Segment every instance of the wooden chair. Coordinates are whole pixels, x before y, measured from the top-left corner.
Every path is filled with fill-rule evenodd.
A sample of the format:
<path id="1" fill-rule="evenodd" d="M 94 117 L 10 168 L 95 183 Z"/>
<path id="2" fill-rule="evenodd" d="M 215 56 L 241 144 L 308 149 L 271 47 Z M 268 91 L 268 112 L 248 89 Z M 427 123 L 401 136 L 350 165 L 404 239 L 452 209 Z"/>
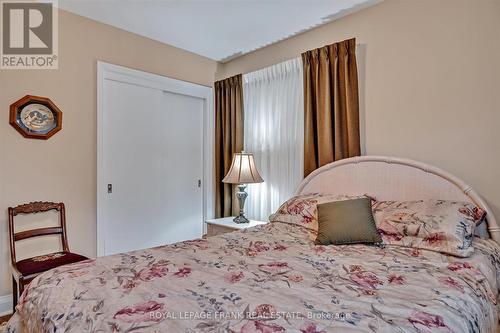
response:
<path id="1" fill-rule="evenodd" d="M 26 287 L 35 277 L 44 272 L 56 267 L 88 259 L 86 257 L 70 252 L 67 240 L 66 229 L 65 207 L 63 203 L 43 202 L 33 202 L 31 203 L 8 208 L 11 262 L 13 273 L 13 307 L 14 313 L 18 299 L 18 285 L 19 287 L 19 295 L 21 295 Z M 47 235 L 61 235 L 62 251 L 16 261 L 16 255 L 15 242 L 34 237 L 44 236 Z M 56 227 L 48 227 L 22 231 L 14 233 L 14 217 L 20 214 L 33 214 L 55 210 L 59 212 L 60 222 L 60 226 Z"/>

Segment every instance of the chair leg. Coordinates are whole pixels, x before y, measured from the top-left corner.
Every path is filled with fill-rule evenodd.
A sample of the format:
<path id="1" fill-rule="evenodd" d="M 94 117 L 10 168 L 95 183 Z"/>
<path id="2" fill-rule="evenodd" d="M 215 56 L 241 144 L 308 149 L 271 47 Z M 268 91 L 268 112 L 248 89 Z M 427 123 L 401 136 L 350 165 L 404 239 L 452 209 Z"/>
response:
<path id="1" fill-rule="evenodd" d="M 19 298 L 21 297 L 23 293 L 25 288 L 25 283 L 27 283 L 23 280 L 19 280 L 19 286 L 18 284 L 19 290 Z"/>
<path id="2" fill-rule="evenodd" d="M 13 276 L 12 278 L 13 288 L 13 313 L 15 313 L 17 304 L 18 302 L 18 285 L 16 280 Z"/>

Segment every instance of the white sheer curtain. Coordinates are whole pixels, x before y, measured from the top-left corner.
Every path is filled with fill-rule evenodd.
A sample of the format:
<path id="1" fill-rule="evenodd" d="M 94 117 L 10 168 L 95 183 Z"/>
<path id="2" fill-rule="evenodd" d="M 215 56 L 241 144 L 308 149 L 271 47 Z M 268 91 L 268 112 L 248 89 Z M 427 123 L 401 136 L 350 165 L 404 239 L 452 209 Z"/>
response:
<path id="1" fill-rule="evenodd" d="M 248 218 L 268 221 L 269 215 L 277 209 L 280 204 L 292 196 L 303 177 L 303 136 L 304 122 L 303 99 L 303 79 L 301 58 L 297 58 L 258 71 L 243 75 L 244 123 L 244 143 L 245 151 L 254 153 L 256 165 L 265 183 L 249 185 L 247 190 L 249 194 L 245 211 Z"/>

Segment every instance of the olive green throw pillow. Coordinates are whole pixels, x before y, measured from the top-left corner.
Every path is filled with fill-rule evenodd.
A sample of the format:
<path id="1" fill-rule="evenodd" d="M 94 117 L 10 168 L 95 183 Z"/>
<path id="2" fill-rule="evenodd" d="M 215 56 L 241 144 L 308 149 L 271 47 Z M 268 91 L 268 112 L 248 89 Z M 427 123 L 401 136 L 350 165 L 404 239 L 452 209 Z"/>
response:
<path id="1" fill-rule="evenodd" d="M 318 205 L 318 220 L 319 226 L 316 244 L 320 245 L 335 245 L 361 243 L 378 243 L 382 242 L 381 237 L 377 230 L 374 218 L 372 212 L 371 203 L 369 198 L 360 198 L 358 199 L 331 202 Z"/>

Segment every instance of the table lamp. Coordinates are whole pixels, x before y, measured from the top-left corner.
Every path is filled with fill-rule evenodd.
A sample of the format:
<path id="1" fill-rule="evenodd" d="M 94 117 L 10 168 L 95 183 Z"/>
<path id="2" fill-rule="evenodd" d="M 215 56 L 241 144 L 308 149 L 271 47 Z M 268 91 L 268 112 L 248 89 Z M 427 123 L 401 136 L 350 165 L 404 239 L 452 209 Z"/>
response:
<path id="1" fill-rule="evenodd" d="M 239 204 L 239 215 L 232 220 L 236 223 L 249 223 L 249 220 L 244 215 L 244 204 L 248 194 L 245 192 L 246 184 L 263 182 L 263 180 L 259 174 L 255 165 L 253 153 L 247 153 L 242 151 L 241 153 L 235 153 L 230 167 L 229 171 L 222 181 L 223 183 L 238 184 L 238 191 L 236 194 Z"/>

